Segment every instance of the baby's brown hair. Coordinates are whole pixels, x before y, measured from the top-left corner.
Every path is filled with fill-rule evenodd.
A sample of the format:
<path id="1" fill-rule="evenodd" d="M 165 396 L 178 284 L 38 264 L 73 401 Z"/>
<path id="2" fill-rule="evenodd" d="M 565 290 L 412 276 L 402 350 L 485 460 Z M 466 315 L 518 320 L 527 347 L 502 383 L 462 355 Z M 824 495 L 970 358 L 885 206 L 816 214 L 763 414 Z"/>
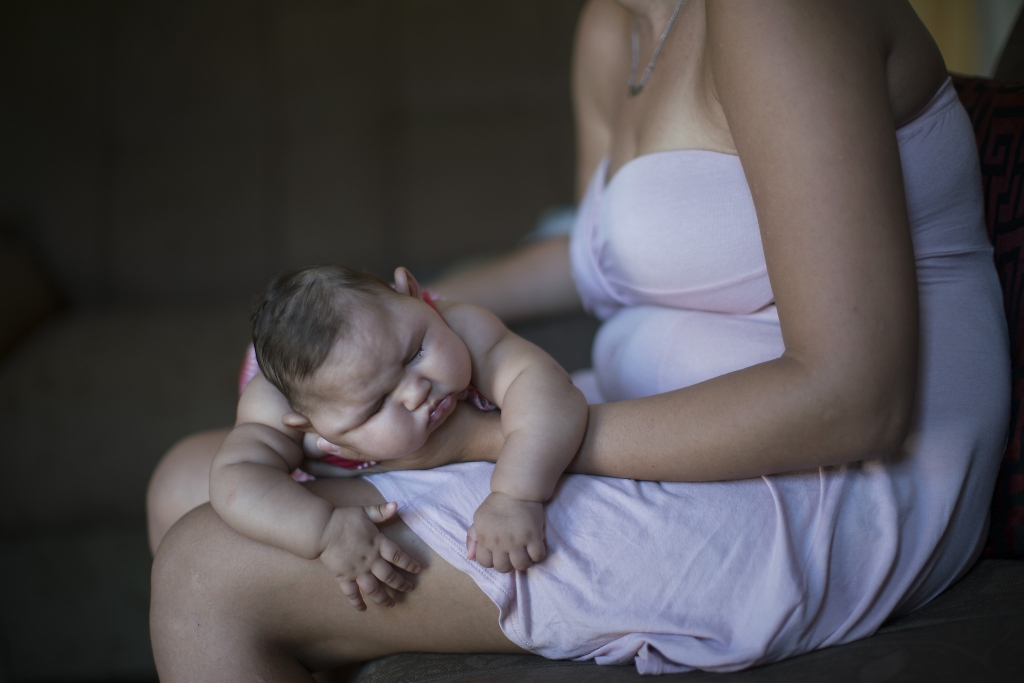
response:
<path id="1" fill-rule="evenodd" d="M 383 280 L 371 274 L 334 264 L 309 267 L 279 275 L 267 287 L 252 314 L 253 340 L 257 361 L 264 376 L 282 392 L 294 409 L 298 409 L 298 385 L 316 372 L 324 362 L 337 339 L 345 333 L 351 321 L 351 310 L 354 303 L 378 303 L 394 291 Z"/>

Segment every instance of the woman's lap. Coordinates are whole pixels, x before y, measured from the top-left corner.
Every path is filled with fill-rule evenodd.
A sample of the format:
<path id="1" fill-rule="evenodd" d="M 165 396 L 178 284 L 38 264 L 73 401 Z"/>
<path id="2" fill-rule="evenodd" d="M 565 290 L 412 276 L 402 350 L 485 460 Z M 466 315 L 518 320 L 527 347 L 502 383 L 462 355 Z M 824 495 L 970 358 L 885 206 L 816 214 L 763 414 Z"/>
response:
<path id="1" fill-rule="evenodd" d="M 749 665 L 761 659 L 784 617 L 801 601 L 799 560 L 802 547 L 792 547 L 784 519 L 800 526 L 811 522 L 820 485 L 817 472 L 794 476 L 774 485 L 759 479 L 732 483 L 665 484 L 579 475 L 565 477 L 546 509 L 548 558 L 527 572 L 502 575 L 464 560 L 460 545 L 478 500 L 487 494 L 491 465 L 484 463 L 466 463 L 423 472 L 396 472 L 368 477 L 390 499 L 399 501 L 400 513 L 416 533 L 451 564 L 471 576 L 500 608 L 500 625 L 512 640 L 525 648 L 550 658 L 594 658 L 600 663 L 636 662 L 643 672 L 682 670 L 692 666 L 717 670 Z M 767 594 L 770 598 L 755 620 L 749 617 L 749 607 Z"/>
<path id="2" fill-rule="evenodd" d="M 161 680 L 204 680 L 221 676 L 235 679 L 271 671 L 275 680 L 310 680 L 305 669 L 318 670 L 401 651 L 516 652 L 521 650 L 507 640 L 498 627 L 496 607 L 467 576 L 446 563 L 399 521 L 381 528 L 423 564 L 423 572 L 413 580 L 417 587 L 390 610 L 370 603 L 366 613 L 356 612 L 318 561 L 308 561 L 241 536 L 226 526 L 207 504 L 188 513 L 166 535 L 154 561 L 151 624 L 154 652 Z M 317 493 L 341 504 L 370 504 L 384 500 L 374 488 L 364 481 L 337 480 L 316 483 Z"/>

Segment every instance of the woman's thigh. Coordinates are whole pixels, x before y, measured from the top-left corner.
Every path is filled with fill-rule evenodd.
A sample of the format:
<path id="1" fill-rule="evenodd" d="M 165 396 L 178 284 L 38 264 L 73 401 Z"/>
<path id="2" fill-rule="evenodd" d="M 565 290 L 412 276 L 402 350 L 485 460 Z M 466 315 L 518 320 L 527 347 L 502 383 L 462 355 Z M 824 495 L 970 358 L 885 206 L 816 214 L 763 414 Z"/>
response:
<path id="1" fill-rule="evenodd" d="M 221 429 L 202 432 L 188 436 L 173 446 L 158 463 L 150 480 L 147 492 L 147 511 L 148 533 L 151 550 L 154 554 L 164 535 L 170 527 L 189 511 L 209 501 L 209 475 L 212 461 L 230 429 Z"/>
<path id="2" fill-rule="evenodd" d="M 151 626 L 155 657 L 162 681 L 228 679 L 310 680 L 307 670 L 319 670 L 400 651 L 463 652 L 521 652 L 498 628 L 498 610 L 469 577 L 442 560 L 399 520 L 381 528 L 424 566 L 422 573 L 412 578 L 416 589 L 398 597 L 398 604 L 390 610 L 368 602 L 367 612 L 356 612 L 319 561 L 308 561 L 234 533 L 207 504 L 187 514 L 167 535 L 154 561 Z M 317 493 L 340 504 L 365 505 L 384 501 L 375 487 L 361 480 L 336 480 L 316 483 Z"/>

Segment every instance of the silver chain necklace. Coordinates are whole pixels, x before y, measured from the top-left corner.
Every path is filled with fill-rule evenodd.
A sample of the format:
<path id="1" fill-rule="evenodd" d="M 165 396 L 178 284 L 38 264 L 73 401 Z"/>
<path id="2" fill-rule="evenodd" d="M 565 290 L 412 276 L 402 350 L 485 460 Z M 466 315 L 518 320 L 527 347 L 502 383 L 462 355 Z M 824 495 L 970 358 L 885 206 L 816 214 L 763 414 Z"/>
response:
<path id="1" fill-rule="evenodd" d="M 679 0 L 675 9 L 664 30 L 648 65 L 639 82 L 636 81 L 636 73 L 638 68 L 639 52 L 639 19 L 635 20 L 632 27 L 631 38 L 632 55 L 628 82 L 629 96 L 633 97 L 640 93 L 647 81 L 654 67 L 660 52 L 684 1 Z"/>

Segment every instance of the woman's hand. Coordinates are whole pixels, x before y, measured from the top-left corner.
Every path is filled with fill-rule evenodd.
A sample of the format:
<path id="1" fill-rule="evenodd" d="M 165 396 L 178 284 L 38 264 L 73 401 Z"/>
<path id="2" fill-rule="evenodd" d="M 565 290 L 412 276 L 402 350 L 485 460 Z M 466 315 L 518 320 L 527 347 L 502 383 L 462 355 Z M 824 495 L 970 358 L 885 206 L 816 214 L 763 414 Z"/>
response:
<path id="1" fill-rule="evenodd" d="M 482 412 L 467 404 L 460 402 L 452 414 L 441 427 L 432 433 L 424 446 L 415 452 L 401 458 L 377 462 L 374 466 L 356 470 L 342 468 L 314 459 L 307 459 L 301 468 L 314 476 L 333 477 L 350 477 L 389 471 L 430 469 L 456 462 L 485 461 L 494 462 L 503 442 L 499 414 L 495 412 Z M 351 449 L 336 446 L 321 439 L 318 443 L 319 450 L 348 459 L 364 461 L 370 459 Z"/>

